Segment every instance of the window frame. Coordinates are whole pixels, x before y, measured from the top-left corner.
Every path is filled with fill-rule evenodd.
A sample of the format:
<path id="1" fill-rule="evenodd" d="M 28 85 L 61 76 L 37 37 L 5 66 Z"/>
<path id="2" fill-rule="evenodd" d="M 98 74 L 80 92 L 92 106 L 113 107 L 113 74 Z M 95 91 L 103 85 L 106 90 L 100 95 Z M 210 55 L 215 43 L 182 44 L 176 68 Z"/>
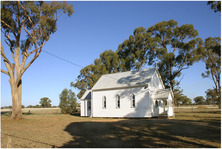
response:
<path id="1" fill-rule="evenodd" d="M 87 102 L 88 110 L 91 110 L 91 101 L 89 99 Z"/>
<path id="2" fill-rule="evenodd" d="M 155 102 L 155 108 L 158 108 L 159 106 L 159 101 L 157 99 Z"/>
<path id="3" fill-rule="evenodd" d="M 106 100 L 106 96 L 103 96 L 102 99 L 102 108 L 105 109 L 107 108 Z"/>
<path id="4" fill-rule="evenodd" d="M 135 99 L 135 95 L 133 94 L 130 95 L 131 108 L 135 108 L 136 106 Z"/>
<path id="5" fill-rule="evenodd" d="M 116 95 L 116 108 L 119 109 L 120 107 L 120 96 L 118 95 Z"/>

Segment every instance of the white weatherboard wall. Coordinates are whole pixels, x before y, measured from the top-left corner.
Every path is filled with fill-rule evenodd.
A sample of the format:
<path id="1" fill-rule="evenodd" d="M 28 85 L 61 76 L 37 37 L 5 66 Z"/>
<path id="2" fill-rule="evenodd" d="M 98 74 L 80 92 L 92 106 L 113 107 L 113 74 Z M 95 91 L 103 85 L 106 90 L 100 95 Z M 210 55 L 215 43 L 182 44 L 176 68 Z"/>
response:
<path id="1" fill-rule="evenodd" d="M 93 105 L 92 110 L 93 108 L 92 116 L 95 117 L 150 117 L 153 115 L 153 111 L 151 107 L 153 107 L 153 101 L 149 99 L 149 91 L 148 89 L 144 89 L 144 87 L 138 87 L 136 88 L 132 88 L 118 89 L 112 90 L 94 91 L 92 92 L 93 100 Z M 131 108 L 131 104 L 130 97 L 133 93 L 135 96 L 135 108 Z M 119 95 L 120 97 L 120 108 L 116 108 L 116 96 Z M 102 101 L 103 96 L 106 96 L 106 109 L 103 108 L 103 99 Z"/>
<path id="2" fill-rule="evenodd" d="M 81 100 L 81 116 L 91 116 L 91 110 L 88 109 L 88 108 L 89 104 L 88 106 L 88 101 L 92 101 L 90 100 Z"/>
<path id="3" fill-rule="evenodd" d="M 173 108 L 173 102 L 171 94 L 169 94 L 168 99 L 167 105 L 168 109 L 168 116 L 174 116 L 174 114 L 173 111 L 174 113 Z"/>
<path id="4" fill-rule="evenodd" d="M 152 90 L 160 89 L 164 89 L 164 88 L 160 82 L 161 81 L 159 77 L 158 76 L 157 72 L 156 71 L 152 77 L 152 79 L 149 86 L 148 87 Z"/>

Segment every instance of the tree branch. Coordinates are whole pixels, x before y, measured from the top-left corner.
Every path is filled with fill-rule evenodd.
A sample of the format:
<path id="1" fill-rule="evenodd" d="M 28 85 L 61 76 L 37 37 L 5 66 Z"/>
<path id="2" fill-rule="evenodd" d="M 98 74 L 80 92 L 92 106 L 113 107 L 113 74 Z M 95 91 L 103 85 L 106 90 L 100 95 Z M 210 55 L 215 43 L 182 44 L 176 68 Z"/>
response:
<path id="1" fill-rule="evenodd" d="M 182 70 L 190 68 L 188 67 L 184 68 L 180 68 L 173 76 L 174 79 Z"/>
<path id="2" fill-rule="evenodd" d="M 187 61 L 187 59 L 188 55 L 186 54 L 185 60 L 181 67 L 180 67 L 174 76 L 175 78 L 176 76 L 176 75 L 182 71 L 182 70 L 187 69 L 190 67 L 183 68 Z"/>
<path id="3" fill-rule="evenodd" d="M 6 70 L 1 69 L 1 72 L 4 73 L 9 76 L 9 72 L 5 71 Z"/>
<path id="4" fill-rule="evenodd" d="M 11 26 L 10 26 L 2 20 L 0 21 L 5 25 L 11 30 L 15 37 L 16 37 L 16 35 L 14 31 Z"/>
<path id="5" fill-rule="evenodd" d="M 217 92 L 218 87 L 216 81 L 214 77 L 214 75 L 211 69 L 210 73 L 211 71 L 211 76 L 215 85 L 216 89 Z"/>
<path id="6" fill-rule="evenodd" d="M 27 69 L 38 57 L 40 53 L 38 53 L 38 54 L 34 56 L 32 60 L 22 69 L 20 74 L 23 75 L 23 74 Z"/>
<path id="7" fill-rule="evenodd" d="M 1 53 L 0 53 L 2 57 L 6 67 L 8 71 L 8 72 L 4 70 L 1 69 L 1 73 L 2 72 L 10 76 L 11 69 L 10 69 L 12 65 L 5 55 L 3 47 L 1 41 L 0 43 Z"/>
<path id="8" fill-rule="evenodd" d="M 21 71 L 20 76 L 19 74 L 18 78 L 22 76 L 23 74 L 27 69 L 35 60 L 36 59 L 37 59 L 42 50 L 42 47 L 45 45 L 46 41 L 40 46 L 40 47 L 34 50 L 27 55 L 27 57 L 24 56 L 22 61 L 21 65 L 23 69 Z M 33 53 L 35 52 L 35 54 L 32 60 L 24 67 L 26 59 Z M 19 80 L 16 81 L 16 82 L 17 83 Z M 40 50 L 39 51 L 39 52 L 36 51 Z"/>
<path id="9" fill-rule="evenodd" d="M 21 2 L 17 1 L 17 11 L 18 15 L 16 15 L 18 24 L 18 29 L 17 34 L 18 34 L 17 38 L 20 38 L 21 30 L 20 16 L 19 5 L 19 3 Z"/>
<path id="10" fill-rule="evenodd" d="M 5 63 L 8 63 L 11 67 L 11 63 L 6 56 L 3 49 L 2 44 L 0 41 L 1 47 L 1 51 L 0 55 L 2 55 L 2 57 Z"/>
<path id="11" fill-rule="evenodd" d="M 37 52 L 40 48 L 40 51 L 38 53 L 40 53 L 42 49 L 41 48 L 45 45 L 46 41 L 44 43 L 36 49 L 28 53 L 27 57 L 29 57 L 32 53 L 36 52 L 37 55 Z"/>
<path id="12" fill-rule="evenodd" d="M 6 34 L 5 36 L 9 41 L 11 45 L 9 45 L 6 41 L 5 39 L 6 44 L 10 47 L 10 49 L 12 56 L 13 60 L 15 60 L 14 52 L 13 49 L 12 42 L 9 37 L 9 35 L 7 36 Z"/>
<path id="13" fill-rule="evenodd" d="M 18 3 L 22 9 L 23 9 L 25 14 L 32 26 L 34 35 L 35 35 L 35 30 L 34 25 L 27 13 L 24 7 L 19 3 Z"/>
<path id="14" fill-rule="evenodd" d="M 33 39 L 34 39 L 32 35 L 27 31 L 26 27 L 22 25 L 23 28 L 28 35 Z"/>
<path id="15" fill-rule="evenodd" d="M 175 45 L 173 52 L 174 54 L 177 49 L 177 46 Z"/>

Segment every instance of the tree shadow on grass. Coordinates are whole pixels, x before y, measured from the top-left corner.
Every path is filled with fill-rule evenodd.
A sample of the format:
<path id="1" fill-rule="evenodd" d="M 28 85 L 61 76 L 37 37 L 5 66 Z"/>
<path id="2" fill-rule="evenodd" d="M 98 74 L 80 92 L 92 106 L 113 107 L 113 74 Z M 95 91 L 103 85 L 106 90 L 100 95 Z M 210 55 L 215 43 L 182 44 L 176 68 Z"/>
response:
<path id="1" fill-rule="evenodd" d="M 69 115 L 80 117 L 80 113 L 78 112 L 76 112 Z"/>
<path id="2" fill-rule="evenodd" d="M 5 112 L 1 112 L 1 115 L 8 116 L 9 115 L 9 111 Z"/>
<path id="3" fill-rule="evenodd" d="M 101 148 L 99 147 L 107 148 L 105 147 L 114 148 L 129 148 L 156 147 L 160 148 L 165 147 L 171 147 L 175 148 L 179 147 L 188 148 L 194 147 L 199 148 L 208 148 L 217 147 L 220 143 L 220 131 L 212 131 L 207 128 L 207 126 L 200 127 L 193 123 L 185 121 L 177 120 L 162 120 L 156 119 L 150 120 L 138 119 L 134 120 L 130 119 L 131 120 L 123 120 L 112 122 L 101 122 L 96 120 L 89 122 L 77 122 L 71 123 L 63 130 L 67 132 L 74 137 L 72 140 L 66 143 L 61 146 L 63 148 L 77 147 L 78 148 L 83 147 L 87 148 L 92 147 Z M 216 142 L 217 145 L 207 144 L 203 144 L 204 141 Z M 203 140 L 203 142 L 199 142 L 199 140 Z"/>

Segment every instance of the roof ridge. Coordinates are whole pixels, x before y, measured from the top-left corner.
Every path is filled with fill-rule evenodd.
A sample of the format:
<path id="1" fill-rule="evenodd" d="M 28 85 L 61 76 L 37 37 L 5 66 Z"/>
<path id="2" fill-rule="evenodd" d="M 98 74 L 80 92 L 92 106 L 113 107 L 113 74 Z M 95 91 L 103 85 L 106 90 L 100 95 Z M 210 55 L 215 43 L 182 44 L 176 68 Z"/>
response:
<path id="1" fill-rule="evenodd" d="M 156 67 L 150 67 L 152 68 L 148 68 L 139 70 L 127 71 L 123 72 L 119 72 L 107 74 L 103 74 L 102 76 L 109 75 L 116 74 L 119 73 L 117 74 L 121 73 L 134 72 L 138 72 L 144 70 L 152 69 L 153 68 L 154 69 Z"/>

